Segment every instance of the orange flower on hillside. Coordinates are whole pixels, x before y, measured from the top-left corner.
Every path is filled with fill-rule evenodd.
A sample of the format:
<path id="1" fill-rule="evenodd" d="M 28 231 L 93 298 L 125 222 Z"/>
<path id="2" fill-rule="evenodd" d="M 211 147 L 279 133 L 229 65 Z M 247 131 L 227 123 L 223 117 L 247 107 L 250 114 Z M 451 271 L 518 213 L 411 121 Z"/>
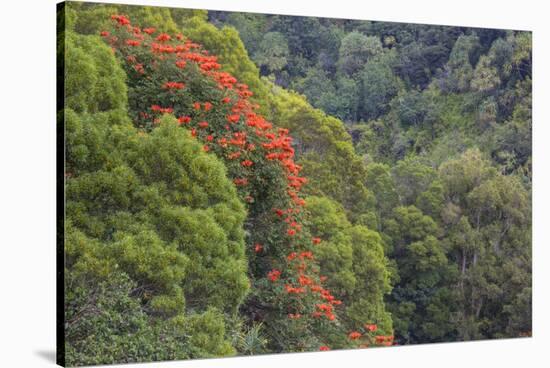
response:
<path id="1" fill-rule="evenodd" d="M 362 335 L 360 332 L 354 331 L 350 333 L 349 332 L 348 336 L 351 340 L 355 340 L 359 339 Z"/>

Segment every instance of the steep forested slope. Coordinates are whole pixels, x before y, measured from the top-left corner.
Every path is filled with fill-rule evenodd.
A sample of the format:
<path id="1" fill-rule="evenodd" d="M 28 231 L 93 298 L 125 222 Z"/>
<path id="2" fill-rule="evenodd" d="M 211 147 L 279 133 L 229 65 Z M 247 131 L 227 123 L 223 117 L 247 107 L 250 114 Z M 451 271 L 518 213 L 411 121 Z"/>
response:
<path id="1" fill-rule="evenodd" d="M 254 111 L 261 110 L 248 87 L 220 68 L 217 58 L 181 33 L 169 35 L 150 27 L 142 29 L 131 25 L 125 16 L 117 15 L 96 24 L 108 30 L 93 32 L 92 20 L 106 9 L 101 6 L 76 6 L 67 10 L 65 42 L 66 107 L 60 114 L 66 126 L 67 145 L 66 190 L 67 202 L 66 283 L 67 359 L 74 364 L 216 356 L 228 354 L 311 350 L 357 346 L 366 343 L 390 343 L 393 328 L 382 298 L 389 290 L 389 275 L 379 235 L 365 227 L 348 223 L 346 212 L 322 220 L 343 222 L 343 233 L 335 240 L 329 233 L 316 235 L 314 206 L 318 198 L 337 208 L 342 205 L 323 197 L 300 198 L 298 192 L 308 179 L 298 175 L 303 166 L 293 162 L 295 149 L 283 123 L 278 128 Z M 310 114 L 320 134 L 331 121 L 351 158 L 356 157 L 349 137 L 338 121 L 312 109 L 303 99 L 296 97 L 301 109 Z M 320 180 L 310 193 L 329 194 L 340 200 L 353 191 L 322 190 Z M 337 273 L 346 272 L 353 277 L 340 286 Z M 136 317 L 128 323 L 122 315 L 128 307 Z M 336 257 L 345 260 L 342 270 L 333 266 Z M 108 339 L 95 340 L 96 334 L 108 334 Z M 268 92 L 270 85 L 257 79 Z M 355 214 L 349 205 L 347 213 Z"/>
<path id="2" fill-rule="evenodd" d="M 60 18 L 66 24 L 65 49 L 59 51 L 65 78 L 65 109 L 58 114 L 66 135 L 66 355 L 70 364 L 89 364 L 391 345 L 395 334 L 399 344 L 520 336 L 531 333 L 530 144 L 530 33 L 368 22 L 222 13 L 180 9 L 69 3 Z"/>
<path id="3" fill-rule="evenodd" d="M 530 219 L 531 161 L 531 32 L 360 21 L 236 13 L 210 12 L 208 17 L 214 24 L 232 25 L 238 29 L 247 49 L 263 75 L 281 86 L 299 91 L 315 106 L 345 121 L 357 153 L 363 156 L 367 172 L 359 174 L 375 201 L 368 224 L 379 231 L 395 268 L 392 295 L 387 300 L 399 341 L 408 343 L 525 335 L 530 331 L 531 223 Z"/>

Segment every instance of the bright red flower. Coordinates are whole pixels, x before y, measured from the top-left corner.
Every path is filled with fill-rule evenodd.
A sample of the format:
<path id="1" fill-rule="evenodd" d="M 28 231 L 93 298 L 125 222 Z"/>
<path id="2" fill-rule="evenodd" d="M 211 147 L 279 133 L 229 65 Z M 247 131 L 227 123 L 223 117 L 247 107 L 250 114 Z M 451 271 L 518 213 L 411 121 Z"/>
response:
<path id="1" fill-rule="evenodd" d="M 257 243 L 256 242 L 254 249 L 254 250 L 256 253 L 260 253 L 263 249 L 263 246 L 261 244 Z"/>
<path id="2" fill-rule="evenodd" d="M 377 325 L 375 324 L 365 324 L 365 327 L 368 331 L 373 332 L 377 331 Z"/>
<path id="3" fill-rule="evenodd" d="M 177 67 L 181 69 L 185 68 L 186 64 L 186 61 L 184 60 L 179 60 L 175 63 Z"/>
<path id="4" fill-rule="evenodd" d="M 156 31 L 156 29 L 154 28 L 144 28 L 143 31 L 144 32 L 150 35 Z"/>
<path id="5" fill-rule="evenodd" d="M 270 281 L 274 282 L 278 280 L 281 274 L 280 270 L 274 269 L 270 271 L 267 276 Z"/>
<path id="6" fill-rule="evenodd" d="M 204 110 L 207 111 L 212 110 L 210 109 L 214 106 L 209 102 L 205 102 L 204 105 Z"/>
<path id="7" fill-rule="evenodd" d="M 179 116 L 178 121 L 181 125 L 182 123 L 185 124 L 189 123 L 191 121 L 191 117 L 187 116 L 181 116 L 183 117 L 180 117 Z"/>
<path id="8" fill-rule="evenodd" d="M 138 40 L 128 39 L 130 40 L 126 40 L 126 45 L 136 47 L 134 46 L 138 46 L 142 43 Z"/>
<path id="9" fill-rule="evenodd" d="M 317 237 L 313 237 L 315 238 L 312 238 L 312 243 L 316 245 L 320 243 L 321 242 L 321 238 Z"/>
<path id="10" fill-rule="evenodd" d="M 198 125 L 199 127 L 203 129 L 208 127 L 209 125 L 209 123 L 205 121 L 201 121 L 203 122 L 199 122 Z"/>
<path id="11" fill-rule="evenodd" d="M 163 86 L 164 89 L 183 89 L 185 86 L 185 84 L 180 82 L 165 82 Z"/>
<path id="12" fill-rule="evenodd" d="M 100 34 L 101 37 L 107 37 L 111 34 L 110 33 L 106 31 L 102 31 Z"/>
<path id="13" fill-rule="evenodd" d="M 165 113 L 171 113 L 173 112 L 173 108 L 169 107 L 164 108 L 158 105 L 152 105 L 150 109 L 156 112 Z"/>
<path id="14" fill-rule="evenodd" d="M 193 108 L 196 110 L 200 110 L 201 108 L 201 104 L 199 102 L 195 102 L 193 105 Z"/>
<path id="15" fill-rule="evenodd" d="M 354 331 L 350 333 L 349 333 L 348 337 L 353 340 L 359 339 L 362 335 L 360 332 Z"/>
<path id="16" fill-rule="evenodd" d="M 170 40 L 171 39 L 170 35 L 169 35 L 165 33 L 162 33 L 158 35 L 156 39 L 159 42 L 165 42 Z"/>
<path id="17" fill-rule="evenodd" d="M 113 15 L 112 14 L 111 19 L 116 21 L 120 26 L 122 26 L 130 24 L 130 23 L 129 19 L 122 15 Z"/>
<path id="18" fill-rule="evenodd" d="M 249 167 L 253 165 L 253 162 L 249 160 L 245 160 L 241 162 L 241 165 L 245 167 Z"/>
<path id="19" fill-rule="evenodd" d="M 236 178 L 233 180 L 235 185 L 242 186 L 247 185 L 248 183 L 248 179 L 246 178 Z"/>
<path id="20" fill-rule="evenodd" d="M 298 288 L 294 287 L 291 285 L 286 284 L 285 286 L 286 292 L 290 294 L 295 293 L 295 294 L 304 293 L 304 289 L 302 288 Z"/>
<path id="21" fill-rule="evenodd" d="M 320 346 L 319 350 L 322 351 L 328 351 L 331 349 L 327 346 Z"/>
<path id="22" fill-rule="evenodd" d="M 237 123 L 240 119 L 240 115 L 236 114 L 232 114 L 234 115 L 229 115 L 227 116 L 227 120 L 232 123 Z"/>
<path id="23" fill-rule="evenodd" d="M 229 159 L 235 159 L 240 157 L 241 156 L 241 152 L 239 151 L 235 151 L 237 152 L 230 153 L 228 156 Z"/>

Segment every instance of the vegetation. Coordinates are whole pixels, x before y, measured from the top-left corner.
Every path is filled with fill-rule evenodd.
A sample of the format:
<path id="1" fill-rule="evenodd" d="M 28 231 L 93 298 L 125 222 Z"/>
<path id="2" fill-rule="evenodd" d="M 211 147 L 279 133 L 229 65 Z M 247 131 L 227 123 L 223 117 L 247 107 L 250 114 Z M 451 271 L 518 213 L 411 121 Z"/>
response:
<path id="1" fill-rule="evenodd" d="M 114 5 L 68 3 L 60 14 L 59 77 L 65 80 L 65 107 L 57 113 L 65 132 L 65 308 L 66 360 L 69 365 L 100 364 L 317 350 L 527 336 L 531 328 L 531 34 L 522 32 Z"/>

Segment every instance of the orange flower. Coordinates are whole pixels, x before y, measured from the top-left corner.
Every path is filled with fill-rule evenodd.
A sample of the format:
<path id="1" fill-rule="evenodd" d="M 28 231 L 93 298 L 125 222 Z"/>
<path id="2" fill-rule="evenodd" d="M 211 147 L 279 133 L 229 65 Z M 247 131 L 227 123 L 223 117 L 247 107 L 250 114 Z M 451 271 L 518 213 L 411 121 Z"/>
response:
<path id="1" fill-rule="evenodd" d="M 181 116 L 183 117 L 180 117 L 179 116 L 178 121 L 181 125 L 182 123 L 185 124 L 189 123 L 191 121 L 191 117 L 187 116 Z"/>
<path id="2" fill-rule="evenodd" d="M 129 19 L 122 15 L 113 15 L 112 14 L 111 19 L 116 21 L 120 26 L 129 25 L 130 23 Z"/>
<path id="3" fill-rule="evenodd" d="M 163 86 L 164 89 L 183 89 L 185 86 L 185 84 L 180 82 L 165 82 Z"/>
<path id="4" fill-rule="evenodd" d="M 274 282 L 278 280 L 281 274 L 280 270 L 274 269 L 270 271 L 267 276 L 269 277 L 267 278 L 273 282 Z"/>
<path id="5" fill-rule="evenodd" d="M 131 39 L 127 40 L 126 41 L 126 45 L 131 46 L 138 46 L 142 43 L 138 40 L 134 40 Z"/>
<path id="6" fill-rule="evenodd" d="M 238 158 L 241 156 L 241 152 L 239 151 L 235 151 L 237 152 L 230 153 L 228 156 L 229 159 L 233 159 Z"/>
<path id="7" fill-rule="evenodd" d="M 156 29 L 154 28 L 144 28 L 143 31 L 144 32 L 150 35 L 156 31 Z"/>
<path id="8" fill-rule="evenodd" d="M 373 332 L 377 331 L 377 325 L 375 324 L 365 324 L 365 327 L 368 331 Z"/>
<path id="9" fill-rule="evenodd" d="M 321 242 L 321 238 L 317 237 L 313 237 L 315 238 L 312 238 L 312 243 L 316 245 L 320 243 Z"/>
<path id="10" fill-rule="evenodd" d="M 235 185 L 242 186 L 247 185 L 248 183 L 248 179 L 246 178 L 237 178 L 233 180 L 235 184 Z"/>
<path id="11" fill-rule="evenodd" d="M 360 332 L 354 331 L 350 333 L 349 333 L 348 337 L 353 340 L 359 339 L 362 335 Z"/>
<path id="12" fill-rule="evenodd" d="M 263 249 L 263 246 L 261 244 L 257 243 L 256 242 L 254 249 L 256 253 L 260 253 Z"/>
<path id="13" fill-rule="evenodd" d="M 297 294 L 305 292 L 303 288 L 296 288 L 291 285 L 286 284 L 285 287 L 286 290 L 289 294 L 293 293 Z"/>
<path id="14" fill-rule="evenodd" d="M 173 108 L 169 107 L 164 108 L 158 105 L 152 105 L 151 108 L 152 111 L 163 113 L 171 113 L 173 112 Z"/>
<path id="15" fill-rule="evenodd" d="M 156 40 L 160 42 L 165 42 L 170 40 L 171 38 L 168 34 L 164 33 L 162 33 L 157 36 Z"/>
<path id="16" fill-rule="evenodd" d="M 227 116 L 227 120 L 232 123 L 237 123 L 240 119 L 240 115 L 236 114 L 232 114 L 234 115 L 229 115 Z"/>

